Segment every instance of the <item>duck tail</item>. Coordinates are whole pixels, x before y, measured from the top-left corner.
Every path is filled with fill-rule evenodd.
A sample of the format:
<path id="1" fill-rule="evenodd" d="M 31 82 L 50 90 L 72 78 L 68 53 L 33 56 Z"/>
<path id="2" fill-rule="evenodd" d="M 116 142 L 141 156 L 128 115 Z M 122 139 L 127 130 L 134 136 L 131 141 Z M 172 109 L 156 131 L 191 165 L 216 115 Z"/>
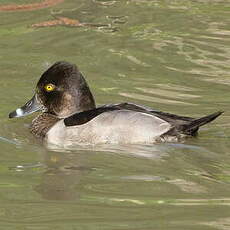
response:
<path id="1" fill-rule="evenodd" d="M 191 135 L 195 135 L 199 128 L 200 127 L 214 120 L 223 113 L 223 111 L 219 111 L 214 113 L 213 113 L 209 115 L 196 119 L 193 120 L 186 124 L 181 127 L 182 129 L 181 131 L 186 134 Z"/>

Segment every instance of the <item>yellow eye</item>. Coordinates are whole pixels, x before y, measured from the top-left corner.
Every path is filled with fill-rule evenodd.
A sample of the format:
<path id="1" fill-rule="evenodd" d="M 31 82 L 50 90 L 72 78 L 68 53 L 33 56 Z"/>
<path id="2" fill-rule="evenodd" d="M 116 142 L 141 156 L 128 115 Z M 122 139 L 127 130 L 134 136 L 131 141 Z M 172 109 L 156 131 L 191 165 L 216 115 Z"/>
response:
<path id="1" fill-rule="evenodd" d="M 44 87 L 47 92 L 50 92 L 54 90 L 55 88 L 56 87 L 52 84 L 48 84 L 44 86 Z"/>

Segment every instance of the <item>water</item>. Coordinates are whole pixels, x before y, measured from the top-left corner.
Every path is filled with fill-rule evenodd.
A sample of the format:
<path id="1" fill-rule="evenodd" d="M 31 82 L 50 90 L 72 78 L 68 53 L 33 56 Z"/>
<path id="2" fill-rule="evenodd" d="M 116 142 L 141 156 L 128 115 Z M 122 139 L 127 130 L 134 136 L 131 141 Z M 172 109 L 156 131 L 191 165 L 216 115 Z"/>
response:
<path id="1" fill-rule="evenodd" d="M 66 229 L 142 229 L 175 229 L 208 230 L 217 229 L 226 230 L 230 228 L 230 188 L 229 117 L 230 53 L 229 0 L 142 0 L 116 1 L 108 0 L 80 1 L 67 0 L 48 8 L 32 11 L 0 12 L 0 67 L 1 71 L 0 82 L 1 87 L 0 126 L 0 229 L 27 229 L 31 230 Z M 34 87 L 41 73 L 51 64 L 59 60 L 64 60 L 76 63 L 87 78 L 98 104 L 127 101 L 141 104 L 172 113 L 196 117 L 220 110 L 226 111 L 219 119 L 201 129 L 198 138 L 192 138 L 180 143 L 148 145 L 79 147 L 71 150 L 49 150 L 30 134 L 28 129 L 32 116 L 20 119 L 8 120 L 8 113 L 24 103 L 32 96 Z M 61 18 L 72 19 L 72 25 L 65 25 L 36 28 L 31 25 Z M 0 5 L 12 3 L 25 4 L 39 1 L 12 1 L 0 1 Z M 72 26 L 78 23 L 87 23 L 80 27 Z"/>

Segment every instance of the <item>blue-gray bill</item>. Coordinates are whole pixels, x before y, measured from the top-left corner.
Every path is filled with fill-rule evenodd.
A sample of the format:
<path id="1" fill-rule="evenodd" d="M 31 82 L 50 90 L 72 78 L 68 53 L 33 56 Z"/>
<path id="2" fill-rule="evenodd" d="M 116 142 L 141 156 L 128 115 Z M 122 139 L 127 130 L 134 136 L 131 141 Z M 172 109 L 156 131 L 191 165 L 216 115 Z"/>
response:
<path id="1" fill-rule="evenodd" d="M 14 111 L 13 111 L 9 114 L 9 118 L 12 118 L 25 116 L 37 111 L 41 110 L 42 106 L 41 105 L 38 101 L 36 95 L 36 93 L 32 98 L 31 100 L 30 100 L 24 105 L 22 107 L 18 108 Z"/>

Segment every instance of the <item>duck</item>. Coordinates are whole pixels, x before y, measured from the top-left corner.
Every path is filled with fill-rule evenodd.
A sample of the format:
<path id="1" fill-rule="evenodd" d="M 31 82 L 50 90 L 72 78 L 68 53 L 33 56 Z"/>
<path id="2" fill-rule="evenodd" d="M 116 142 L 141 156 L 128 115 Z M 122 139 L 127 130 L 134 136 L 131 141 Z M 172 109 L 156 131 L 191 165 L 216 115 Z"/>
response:
<path id="1" fill-rule="evenodd" d="M 90 89 L 83 75 L 76 65 L 64 61 L 60 61 L 55 63 L 42 74 L 36 86 L 34 96 L 24 105 L 9 113 L 9 118 L 15 118 L 22 117 L 40 111 L 40 112 L 32 121 L 30 128 L 30 132 L 47 143 L 64 147 L 73 145 L 118 144 L 152 144 L 162 142 L 177 142 L 187 137 L 196 136 L 200 127 L 212 121 L 222 114 L 222 111 L 218 111 L 209 115 L 198 118 L 177 115 L 166 112 L 159 111 L 148 107 L 127 102 L 97 106 Z"/>

